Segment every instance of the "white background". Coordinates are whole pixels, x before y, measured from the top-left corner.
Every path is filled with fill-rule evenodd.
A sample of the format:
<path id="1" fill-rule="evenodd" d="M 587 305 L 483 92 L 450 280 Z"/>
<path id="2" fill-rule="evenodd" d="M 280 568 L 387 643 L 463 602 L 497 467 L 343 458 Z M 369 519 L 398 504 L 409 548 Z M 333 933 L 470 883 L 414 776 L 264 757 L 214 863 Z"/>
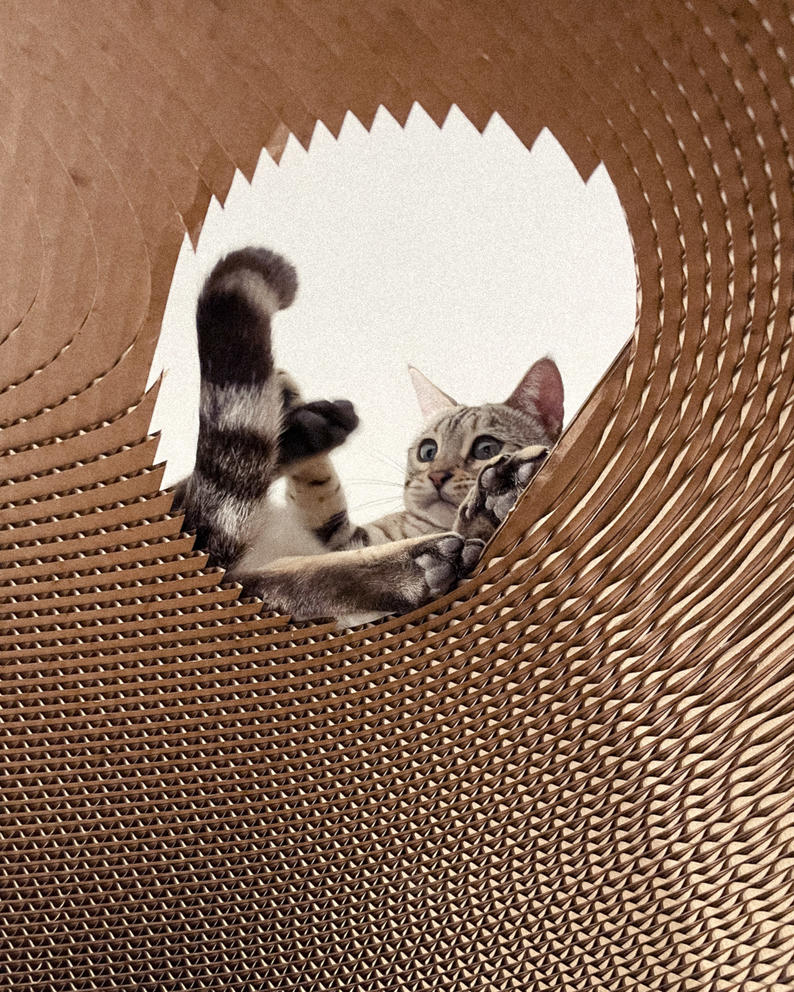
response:
<path id="1" fill-rule="evenodd" d="M 474 404 L 505 399 L 533 361 L 548 353 L 559 363 L 565 388 L 565 423 L 571 420 L 634 329 L 636 291 L 632 249 L 624 215 L 609 177 L 601 165 L 585 185 L 557 141 L 545 130 L 529 152 L 496 114 L 482 136 L 455 107 L 440 130 L 417 105 L 403 130 L 381 107 L 370 133 L 349 113 L 337 141 L 318 124 L 308 153 L 291 137 L 278 167 L 263 151 L 251 186 L 238 173 L 223 209 L 213 200 L 195 254 L 186 239 L 178 262 L 150 379 L 167 370 L 151 428 L 163 432 L 157 457 L 168 460 L 164 485 L 171 485 L 191 470 L 197 434 L 198 376 L 194 322 L 195 300 L 204 277 L 221 254 L 249 243 L 269 246 L 295 263 L 301 284 L 295 304 L 274 318 L 276 363 L 294 373 L 307 399 L 347 397 L 354 401 L 363 424 L 334 458 L 346 485 L 352 517 L 364 522 L 400 507 L 405 451 L 422 424 L 406 368 L 410 361 L 459 402 Z"/>

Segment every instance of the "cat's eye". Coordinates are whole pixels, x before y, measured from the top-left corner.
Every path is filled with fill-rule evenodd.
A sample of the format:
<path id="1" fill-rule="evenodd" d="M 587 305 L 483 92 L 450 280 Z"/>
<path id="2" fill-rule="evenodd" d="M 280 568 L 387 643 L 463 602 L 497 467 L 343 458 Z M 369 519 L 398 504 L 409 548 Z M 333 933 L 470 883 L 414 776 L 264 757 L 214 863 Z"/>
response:
<path id="1" fill-rule="evenodd" d="M 424 462 L 429 462 L 433 460 L 438 450 L 438 445 L 433 439 L 424 439 L 419 445 L 417 455 L 419 461 Z"/>
<path id="2" fill-rule="evenodd" d="M 492 458 L 500 452 L 503 446 L 502 442 L 488 435 L 484 435 L 475 439 L 471 451 L 470 457 L 479 460 L 486 460 Z"/>

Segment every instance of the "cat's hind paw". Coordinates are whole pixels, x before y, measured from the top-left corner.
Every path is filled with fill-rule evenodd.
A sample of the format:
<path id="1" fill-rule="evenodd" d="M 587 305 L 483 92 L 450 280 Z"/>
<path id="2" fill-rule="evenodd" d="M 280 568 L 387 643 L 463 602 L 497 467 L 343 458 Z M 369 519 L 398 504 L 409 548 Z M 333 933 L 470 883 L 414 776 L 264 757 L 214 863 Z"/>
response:
<path id="1" fill-rule="evenodd" d="M 280 453 L 280 464 L 282 468 L 304 458 L 326 453 L 342 444 L 359 423 L 353 404 L 346 400 L 327 401 L 320 400 L 294 406 L 287 410 L 279 441 Z"/>
<path id="2" fill-rule="evenodd" d="M 503 522 L 521 494 L 548 454 L 548 449 L 541 445 L 531 445 L 512 453 L 498 455 L 482 468 L 469 495 L 460 506 L 455 528 L 467 536 L 479 536 L 486 539 Z"/>
<path id="3" fill-rule="evenodd" d="M 465 539 L 460 534 L 449 532 L 429 538 L 415 549 L 413 556 L 414 563 L 421 571 L 426 592 L 421 601 L 426 602 L 444 594 L 454 587 L 460 580 L 470 574 L 482 554 L 484 542 L 478 539 Z"/>
<path id="4" fill-rule="evenodd" d="M 521 449 L 513 454 L 498 457 L 493 464 L 488 465 L 483 468 L 478 484 L 486 511 L 500 523 L 504 520 L 548 453 L 548 449 L 540 444 Z"/>

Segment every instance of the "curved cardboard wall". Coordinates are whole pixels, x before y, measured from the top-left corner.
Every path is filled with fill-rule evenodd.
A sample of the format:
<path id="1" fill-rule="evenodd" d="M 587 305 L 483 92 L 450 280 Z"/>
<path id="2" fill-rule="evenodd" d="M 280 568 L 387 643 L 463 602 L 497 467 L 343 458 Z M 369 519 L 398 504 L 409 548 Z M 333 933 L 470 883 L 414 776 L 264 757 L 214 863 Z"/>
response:
<path id="1" fill-rule="evenodd" d="M 784 4 L 755 2 L 364 2 L 19 2 L 0 11 L 0 190 L 4 228 L 0 317 L 0 649 L 3 675 L 0 976 L 13 989 L 447 990 L 792 988 L 792 832 L 792 396 L 794 26 Z M 366 125 L 382 103 L 400 121 L 416 100 L 440 123 L 454 102 L 480 128 L 496 110 L 527 145 L 548 125 L 585 177 L 603 160 L 619 192 L 635 246 L 639 300 L 636 332 L 468 581 L 429 610 L 345 634 L 264 614 L 194 553 L 160 486 L 145 382 L 182 233 L 197 233 L 212 193 L 223 199 L 236 166 L 250 176 L 262 146 L 277 157 L 291 131 L 305 143 L 318 119 L 334 132 L 349 109 Z"/>

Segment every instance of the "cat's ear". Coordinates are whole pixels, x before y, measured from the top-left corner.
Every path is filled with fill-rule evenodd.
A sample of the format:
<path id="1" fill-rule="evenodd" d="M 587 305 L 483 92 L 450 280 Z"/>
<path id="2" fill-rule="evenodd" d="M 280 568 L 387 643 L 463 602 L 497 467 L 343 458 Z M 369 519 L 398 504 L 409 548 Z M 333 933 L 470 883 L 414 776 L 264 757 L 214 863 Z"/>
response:
<path id="1" fill-rule="evenodd" d="M 457 402 L 433 384 L 426 376 L 413 366 L 409 365 L 408 370 L 415 390 L 422 414 L 426 420 L 445 409 L 457 406 Z"/>
<path id="2" fill-rule="evenodd" d="M 545 357 L 532 365 L 511 395 L 506 401 L 506 405 L 535 414 L 540 417 L 552 440 L 556 441 L 561 433 L 564 413 L 563 400 L 564 394 L 562 380 L 556 363 L 550 357 Z"/>

